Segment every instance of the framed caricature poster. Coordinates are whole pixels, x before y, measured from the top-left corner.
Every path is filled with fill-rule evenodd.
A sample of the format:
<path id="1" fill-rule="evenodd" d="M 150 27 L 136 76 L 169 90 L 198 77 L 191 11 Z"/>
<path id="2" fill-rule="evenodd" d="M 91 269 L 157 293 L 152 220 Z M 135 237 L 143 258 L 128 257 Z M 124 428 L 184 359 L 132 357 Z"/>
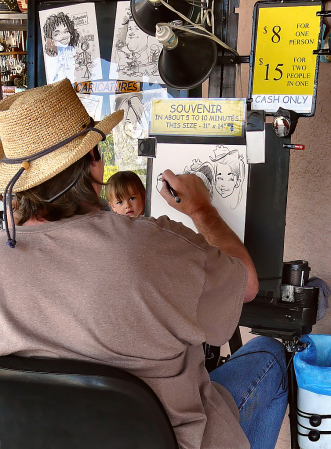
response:
<path id="1" fill-rule="evenodd" d="M 189 97 L 189 92 L 172 89 L 163 84 L 158 71 L 158 60 L 162 47 L 156 39 L 140 30 L 135 23 L 131 13 L 129 0 L 75 2 L 51 0 L 30 0 L 29 5 L 29 33 L 28 44 L 29 66 L 29 88 L 49 84 L 67 77 L 71 82 L 78 96 L 91 117 L 97 121 L 119 109 L 124 109 L 125 116 L 123 121 L 106 141 L 99 146 L 103 149 L 106 164 L 105 177 L 117 170 L 133 170 L 144 177 L 146 170 L 146 158 L 138 157 L 138 139 L 147 137 L 149 133 L 150 118 L 152 99 L 165 99 L 171 97 Z"/>
<path id="2" fill-rule="evenodd" d="M 75 3 L 33 0 L 29 11 L 34 18 L 34 29 L 39 30 L 29 38 L 30 61 L 29 88 L 58 81 L 68 77 L 84 105 L 94 119 L 98 121 L 112 112 L 112 104 L 117 103 L 116 96 L 126 94 L 132 95 L 147 90 L 153 90 L 157 98 L 164 98 L 164 91 L 168 92 L 167 87 L 163 84 L 158 71 L 158 60 L 162 47 L 155 37 L 148 35 L 139 29 L 133 19 L 130 8 L 130 1 L 82 2 Z M 169 96 L 176 96 L 179 94 L 172 91 Z M 36 56 L 33 50 L 38 49 Z M 160 89 L 160 97 L 156 91 Z"/>

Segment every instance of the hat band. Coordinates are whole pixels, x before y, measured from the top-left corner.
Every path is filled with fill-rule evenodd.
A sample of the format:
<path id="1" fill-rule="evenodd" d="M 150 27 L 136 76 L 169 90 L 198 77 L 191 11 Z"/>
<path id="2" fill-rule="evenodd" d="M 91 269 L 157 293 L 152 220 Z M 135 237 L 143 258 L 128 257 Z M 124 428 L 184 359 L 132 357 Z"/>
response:
<path id="1" fill-rule="evenodd" d="M 2 159 L 0 159 L 0 162 L 8 164 L 16 164 L 24 162 L 31 162 L 52 152 L 58 149 L 90 131 L 94 131 L 99 133 L 102 137 L 102 141 L 106 141 L 106 135 L 100 130 L 94 127 L 94 121 L 91 117 L 91 120 L 87 128 L 76 134 L 66 139 L 51 147 L 45 149 L 26 157 L 16 158 L 7 158 L 6 156 Z"/>
<path id="2" fill-rule="evenodd" d="M 94 127 L 94 121 L 92 117 L 90 117 L 90 122 L 84 130 L 64 140 L 53 146 L 27 157 L 19 158 L 8 158 L 0 159 L 0 162 L 8 164 L 16 164 L 20 163 L 22 164 L 19 170 L 9 182 L 4 191 L 3 203 L 4 209 L 4 218 L 7 236 L 7 240 L 6 245 L 14 249 L 16 245 L 16 231 L 12 207 L 10 207 L 10 216 L 12 227 L 12 236 L 11 236 L 8 225 L 7 210 L 7 203 L 11 201 L 12 191 L 14 186 L 23 172 L 29 168 L 29 163 L 58 149 L 90 131 L 98 132 L 102 137 L 102 141 L 106 140 L 106 135 L 100 130 Z"/>

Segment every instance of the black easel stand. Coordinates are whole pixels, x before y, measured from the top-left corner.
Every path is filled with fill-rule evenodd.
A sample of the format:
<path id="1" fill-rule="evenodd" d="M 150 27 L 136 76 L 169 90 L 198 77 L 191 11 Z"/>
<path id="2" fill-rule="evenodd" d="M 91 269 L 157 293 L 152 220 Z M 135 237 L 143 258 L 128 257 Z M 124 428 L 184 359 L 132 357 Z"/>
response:
<path id="1" fill-rule="evenodd" d="M 297 385 L 296 376 L 294 370 L 293 357 L 293 353 L 286 351 L 287 360 L 288 368 L 288 391 L 289 413 L 290 428 L 291 442 L 291 449 L 300 449 L 298 444 L 297 435 L 297 417 L 296 413 L 297 409 Z"/>

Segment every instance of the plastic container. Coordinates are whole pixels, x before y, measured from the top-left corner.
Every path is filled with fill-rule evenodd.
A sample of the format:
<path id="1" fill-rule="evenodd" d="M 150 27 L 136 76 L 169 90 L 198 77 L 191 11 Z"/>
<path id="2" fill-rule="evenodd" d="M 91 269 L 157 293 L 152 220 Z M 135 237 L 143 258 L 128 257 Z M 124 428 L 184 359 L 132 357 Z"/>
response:
<path id="1" fill-rule="evenodd" d="M 294 365 L 298 387 L 297 409 L 298 429 L 298 443 L 301 449 L 331 449 L 331 335 L 306 335 L 301 338 L 301 342 L 307 342 L 309 345 L 304 351 L 296 353 L 294 357 Z"/>

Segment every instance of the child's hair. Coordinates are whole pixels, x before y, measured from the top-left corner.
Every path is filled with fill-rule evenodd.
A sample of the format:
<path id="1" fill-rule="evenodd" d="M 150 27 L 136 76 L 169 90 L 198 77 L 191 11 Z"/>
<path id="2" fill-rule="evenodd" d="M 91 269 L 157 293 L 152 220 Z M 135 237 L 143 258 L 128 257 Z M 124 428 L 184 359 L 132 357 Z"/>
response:
<path id="1" fill-rule="evenodd" d="M 131 171 L 119 171 L 113 175 L 109 178 L 105 187 L 105 192 L 106 198 L 108 202 L 112 202 L 113 199 L 120 200 L 129 195 L 129 189 L 138 190 L 141 195 L 143 202 L 145 201 L 145 188 L 141 180 L 137 174 Z"/>

